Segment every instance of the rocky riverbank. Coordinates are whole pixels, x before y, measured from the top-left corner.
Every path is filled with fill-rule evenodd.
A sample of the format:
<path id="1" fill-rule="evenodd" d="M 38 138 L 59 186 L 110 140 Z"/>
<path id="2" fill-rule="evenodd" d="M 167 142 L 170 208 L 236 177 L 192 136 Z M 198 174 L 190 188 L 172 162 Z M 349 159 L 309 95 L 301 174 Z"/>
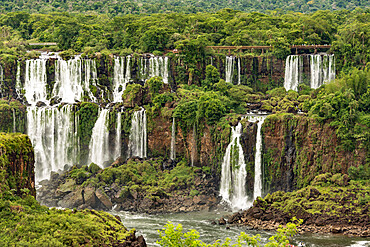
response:
<path id="1" fill-rule="evenodd" d="M 278 191 L 272 194 L 268 194 L 264 199 L 258 198 L 254 203 L 253 207 L 245 211 L 236 213 L 227 218 L 227 223 L 233 225 L 247 225 L 254 229 L 265 230 L 276 230 L 279 225 L 284 225 L 289 222 L 294 217 L 303 220 L 303 224 L 298 228 L 298 232 L 345 234 L 353 236 L 370 237 L 370 213 L 369 209 L 370 203 L 370 192 L 369 181 L 359 181 L 349 180 L 347 175 L 336 174 L 332 175 L 327 173 L 316 177 L 309 187 L 293 192 L 286 192 Z M 226 219 L 219 219 L 219 224 L 226 224 Z"/>
<path id="2" fill-rule="evenodd" d="M 38 191 L 37 199 L 42 204 L 51 207 L 60 207 L 67 208 L 112 210 L 112 209 L 153 214 L 162 213 L 195 211 L 208 210 L 217 206 L 219 202 L 217 187 L 217 180 L 208 173 L 200 168 L 190 167 L 185 164 L 179 163 L 175 166 L 173 162 L 160 159 L 155 159 L 143 160 L 136 157 L 125 162 L 119 159 L 114 162 L 109 168 L 101 169 L 94 164 L 78 168 L 75 166 L 67 171 L 53 174 L 50 180 L 46 180 L 41 182 L 42 187 Z"/>

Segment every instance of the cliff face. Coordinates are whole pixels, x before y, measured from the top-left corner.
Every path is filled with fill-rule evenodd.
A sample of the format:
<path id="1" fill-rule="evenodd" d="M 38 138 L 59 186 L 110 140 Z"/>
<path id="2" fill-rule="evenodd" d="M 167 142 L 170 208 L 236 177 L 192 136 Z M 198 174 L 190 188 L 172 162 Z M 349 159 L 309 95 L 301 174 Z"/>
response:
<path id="1" fill-rule="evenodd" d="M 30 140 L 27 135 L 21 134 L 10 134 L 0 133 L 0 171 L 1 169 L 0 178 L 0 193 L 10 190 L 14 189 L 18 195 L 22 195 L 21 189 L 28 189 L 34 197 L 36 193 L 35 191 L 34 168 L 34 157 L 33 148 Z"/>
<path id="2" fill-rule="evenodd" d="M 329 123 L 321 124 L 314 119 L 301 115 L 284 114 L 280 115 L 272 115 L 267 118 L 262 128 L 263 134 L 263 150 L 264 178 L 264 189 L 265 193 L 279 190 L 290 191 L 307 185 L 313 180 L 316 175 L 328 172 L 333 174 L 338 173 L 345 174 L 350 166 L 358 166 L 365 163 L 366 159 L 366 154 L 365 150 L 359 147 L 353 152 L 346 151 L 339 149 L 339 142 L 334 129 Z"/>

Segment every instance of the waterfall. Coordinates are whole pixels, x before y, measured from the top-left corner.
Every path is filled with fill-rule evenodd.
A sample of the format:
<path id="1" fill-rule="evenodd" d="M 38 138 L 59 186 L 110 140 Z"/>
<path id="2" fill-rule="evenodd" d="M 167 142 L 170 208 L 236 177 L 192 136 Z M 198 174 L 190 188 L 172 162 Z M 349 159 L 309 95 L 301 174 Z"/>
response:
<path id="1" fill-rule="evenodd" d="M 130 81 L 131 77 L 131 56 L 127 56 L 126 59 L 126 65 L 125 62 L 125 58 L 123 57 L 115 57 L 114 60 L 114 76 L 113 81 L 114 85 L 113 94 L 113 102 L 122 102 L 122 97 L 123 93 L 125 90 L 128 82 Z"/>
<path id="2" fill-rule="evenodd" d="M 226 56 L 225 71 L 225 81 L 228 82 L 233 83 L 233 74 L 234 58 L 231 56 Z"/>
<path id="3" fill-rule="evenodd" d="M 171 149 L 170 158 L 171 160 L 175 160 L 176 158 L 176 131 L 175 118 L 173 118 L 172 127 L 171 144 Z"/>
<path id="4" fill-rule="evenodd" d="M 16 109 L 12 108 L 13 120 L 13 133 L 17 132 L 16 131 L 16 119 L 15 110 Z"/>
<path id="5" fill-rule="evenodd" d="M 16 81 L 15 90 L 16 88 L 17 99 L 21 99 L 21 92 L 22 88 L 21 81 L 21 72 L 20 63 L 21 62 L 17 61 L 17 66 Z"/>
<path id="6" fill-rule="evenodd" d="M 246 165 L 244 159 L 244 155 L 242 147 L 240 142 L 240 138 L 242 133 L 242 126 L 240 122 L 236 127 L 231 127 L 231 139 L 225 153 L 222 165 L 220 195 L 224 201 L 231 205 L 233 209 L 246 209 L 248 206 L 248 198 L 246 192 Z"/>
<path id="7" fill-rule="evenodd" d="M 56 60 L 55 67 L 55 84 L 53 90 L 53 97 L 57 96 L 61 98 L 62 102 L 71 103 L 84 100 L 84 96 L 89 98 L 92 101 L 96 101 L 96 99 L 93 95 L 90 89 L 90 83 L 94 84 L 97 80 L 97 74 L 96 65 L 95 61 L 89 60 L 90 59 L 83 60 L 78 57 L 67 61 L 60 59 Z M 83 77 L 83 70 L 85 70 L 85 77 Z"/>
<path id="8" fill-rule="evenodd" d="M 104 162 L 105 162 L 110 160 L 109 143 L 109 132 L 108 128 L 109 116 L 109 109 L 102 109 L 99 113 L 98 118 L 93 128 L 92 133 L 91 139 L 89 145 L 89 162 L 93 162 L 103 168 Z"/>
<path id="9" fill-rule="evenodd" d="M 162 77 L 163 81 L 163 83 L 168 84 L 168 78 L 169 74 L 168 65 L 168 57 L 156 57 L 154 56 L 149 59 L 149 78 L 153 77 L 158 76 Z"/>
<path id="10" fill-rule="evenodd" d="M 117 115 L 116 131 L 115 148 L 114 156 L 113 158 L 115 159 L 121 156 L 121 132 L 122 130 L 121 125 L 122 127 L 121 118 L 121 112 L 118 112 Z"/>
<path id="11" fill-rule="evenodd" d="M 197 150 L 196 134 L 196 127 L 194 122 L 193 127 L 193 135 L 192 144 L 191 159 L 191 166 L 193 167 L 194 165 L 195 157 Z"/>
<path id="12" fill-rule="evenodd" d="M 303 57 L 298 55 L 289 55 L 286 60 L 285 72 L 285 76 L 284 87 L 287 91 L 290 90 L 298 91 L 298 86 L 302 79 L 301 78 L 303 70 Z"/>
<path id="13" fill-rule="evenodd" d="M 129 135 L 128 157 L 132 157 L 136 156 L 142 158 L 148 157 L 147 156 L 147 134 L 146 127 L 147 129 L 146 117 L 146 113 L 144 108 L 143 108 L 139 111 L 134 112 L 132 119 L 130 137 Z"/>
<path id="14" fill-rule="evenodd" d="M 3 93 L 2 91 L 3 87 L 4 73 L 2 65 L 0 63 L 0 97 L 4 97 Z"/>
<path id="15" fill-rule="evenodd" d="M 329 82 L 335 79 L 335 70 L 334 55 L 322 54 L 324 55 L 310 55 L 310 59 L 311 79 L 311 83 L 310 87 L 315 89 L 320 87 L 323 83 L 328 82 Z"/>
<path id="16" fill-rule="evenodd" d="M 35 154 L 35 173 L 36 181 L 40 181 L 44 179 L 49 179 L 50 173 L 52 171 L 57 171 L 65 168 L 63 167 L 67 164 L 71 165 L 76 162 L 76 158 L 78 153 L 78 145 L 77 131 L 78 121 L 75 117 L 72 105 L 65 105 L 59 109 L 55 107 L 39 107 L 31 106 L 27 108 L 27 133 L 33 145 Z"/>
<path id="17" fill-rule="evenodd" d="M 47 82 L 46 67 L 46 61 L 48 60 L 42 59 L 36 59 L 32 60 L 26 60 L 25 86 L 24 84 L 25 95 L 24 95 L 28 103 L 35 106 L 37 102 L 41 101 L 48 104 L 46 89 Z"/>
<path id="18" fill-rule="evenodd" d="M 255 199 L 259 196 L 262 196 L 262 136 L 261 131 L 262 125 L 265 119 L 265 116 L 255 116 L 257 117 L 252 117 L 249 121 L 253 122 L 257 122 L 258 120 L 257 127 L 256 145 L 255 162 L 255 169 L 254 188 L 254 192 L 253 199 Z"/>
<path id="19" fill-rule="evenodd" d="M 241 83 L 241 60 L 239 56 L 238 61 L 238 85 L 242 84 Z"/>

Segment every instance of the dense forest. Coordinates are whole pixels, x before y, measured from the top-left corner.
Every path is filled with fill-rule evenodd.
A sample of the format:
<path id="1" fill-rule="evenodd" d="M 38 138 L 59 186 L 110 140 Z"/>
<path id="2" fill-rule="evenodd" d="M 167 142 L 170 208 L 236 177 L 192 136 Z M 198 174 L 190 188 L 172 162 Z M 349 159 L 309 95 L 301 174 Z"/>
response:
<path id="1" fill-rule="evenodd" d="M 93 221 L 113 222 L 112 228 L 120 230 L 119 240 L 130 238 L 129 233 L 117 220 L 104 214 L 97 214 L 89 208 L 110 210 L 114 204 L 120 210 L 150 213 L 193 211 L 213 206 L 202 202 L 221 203 L 219 189 L 222 178 L 222 167 L 230 145 L 229 169 L 237 169 L 244 165 L 246 172 L 244 185 L 252 193 L 258 176 L 262 178 L 261 186 L 263 192 L 254 205 L 264 218 L 267 205 L 284 214 L 284 225 L 296 211 L 310 220 L 315 216 L 348 215 L 349 210 L 355 213 L 369 225 L 370 131 L 370 12 L 368 0 L 280 1 L 158 1 L 146 0 L 141 2 L 45 0 L 15 0 L 0 2 L 0 131 L 27 133 L 32 140 L 32 130 L 45 128 L 38 141 L 47 140 L 50 128 L 56 141 L 65 132 L 73 133 L 73 138 L 64 138 L 58 151 L 67 153 L 69 144 L 76 148 L 75 158 L 62 163 L 64 171 L 51 170 L 50 183 L 44 182 L 39 199 L 40 204 L 90 210 L 84 211 L 60 211 L 41 207 L 29 194 L 28 184 L 35 196 L 34 170 L 43 170 L 39 163 L 34 164 L 32 142 L 26 138 L 30 162 L 18 167 L 29 167 L 30 181 L 19 186 L 15 182 L 18 174 L 0 173 L 0 214 L 4 219 L 5 234 L 0 234 L 0 240 L 32 242 L 38 235 L 11 235 L 18 226 L 16 215 L 25 222 L 23 232 L 32 233 L 31 215 L 36 215 L 35 224 L 39 233 L 53 231 L 50 243 L 56 238 L 63 245 L 84 245 L 90 241 L 103 242 L 112 237 L 80 223 L 79 219 L 89 218 Z M 302 70 L 313 69 L 313 56 L 335 59 L 334 79 L 311 89 L 308 77 L 294 89 L 283 87 L 286 58 L 294 53 L 307 60 Z M 109 144 L 98 147 L 116 156 L 102 159 L 100 164 L 90 160 L 94 131 L 100 127 Z M 64 91 L 58 91 L 58 84 L 63 85 L 70 96 L 74 93 L 67 84 L 85 84 L 80 96 L 64 102 Z M 42 114 L 64 116 L 71 127 L 67 130 L 60 119 L 42 126 L 32 118 L 42 119 Z M 257 131 L 262 138 L 260 158 L 263 175 L 256 175 Z M 18 158 L 19 151 L 13 155 L 6 153 L 0 164 L 4 171 L 12 171 L 14 164 L 7 157 Z M 239 77 L 239 81 L 226 79 L 227 59 L 234 59 L 234 77 Z M 135 141 L 144 143 L 145 154 L 134 154 L 129 150 Z M 295 50 L 291 45 L 329 45 L 325 48 Z M 67 220 L 77 226 L 57 234 L 57 228 Z M 151 73 L 156 62 L 162 61 L 161 76 Z M 249 121 L 250 112 L 263 114 L 263 120 Z M 239 148 L 233 138 L 237 126 L 241 126 Z M 132 137 L 137 125 L 144 134 L 142 139 Z M 208 46 L 234 46 L 235 49 L 220 51 Z M 67 239 L 68 233 L 81 226 L 83 231 Z M 265 49 L 243 49 L 239 46 L 269 46 Z M 189 205 L 183 210 L 178 198 L 186 198 Z M 53 46 L 31 45 L 39 42 L 56 42 Z M 43 227 L 43 222 L 54 220 L 57 226 Z M 355 197 L 347 196 L 357 189 L 361 191 Z M 276 190 L 297 191 L 286 195 Z M 40 57 L 42 51 L 48 51 L 47 59 Z M 4 140 L 18 137 L 1 134 Z M 42 152 L 50 154 L 49 142 L 46 147 Z M 84 231 L 92 233 L 83 240 Z M 169 224 L 169 230 L 179 231 Z M 352 190 L 345 192 L 337 186 Z M 327 203 L 330 193 L 334 199 Z M 139 77 L 147 72 L 148 77 Z"/>
<path id="2" fill-rule="evenodd" d="M 237 10 L 250 12 L 254 11 L 263 12 L 276 11 L 274 12 L 293 11 L 306 13 L 321 10 L 339 10 L 343 9 L 352 10 L 358 7 L 365 8 L 370 5 L 369 0 L 331 0 L 317 1 L 313 0 L 309 1 L 303 0 L 286 1 L 280 0 L 275 1 L 265 0 L 258 1 L 246 0 L 224 1 L 215 1 L 217 0 L 207 1 L 203 0 L 199 1 L 190 0 L 182 1 L 178 0 L 166 1 L 140 0 L 141 1 L 110 1 L 106 0 L 100 1 L 95 0 L 91 1 L 83 0 L 11 0 L 7 0 L 0 3 L 0 13 L 4 13 L 12 11 L 19 11 L 23 10 L 33 13 L 48 13 L 54 11 L 63 11 L 96 14 L 107 14 L 112 16 L 126 14 L 140 14 L 163 13 L 171 12 L 194 13 L 207 11 L 212 12 L 225 8 L 231 8 Z"/>
<path id="3" fill-rule="evenodd" d="M 57 42 L 59 47 L 49 48 L 55 50 L 67 50 L 78 53 L 92 54 L 99 52 L 112 53 L 118 55 L 122 55 L 151 52 L 157 55 L 163 54 L 166 49 L 180 49 L 187 65 L 191 67 L 209 52 L 205 47 L 215 45 L 243 46 L 254 45 L 265 45 L 273 47 L 272 55 L 283 59 L 292 52 L 288 46 L 296 44 L 332 44 L 331 50 L 337 57 L 337 67 L 364 66 L 369 58 L 369 25 L 370 11 L 366 9 L 357 9 L 353 11 L 344 10 L 331 12 L 327 11 L 318 11 L 311 14 L 292 13 L 278 14 L 247 13 L 229 9 L 225 9 L 214 13 L 182 14 L 178 13 L 146 15 L 131 15 L 109 18 L 105 15 L 90 15 L 61 13 L 39 14 L 31 14 L 24 12 L 14 12 L 0 15 L 1 35 L 1 58 L 5 56 L 9 59 L 26 53 L 28 41 Z M 253 55 L 261 55 L 261 50 L 255 50 Z M 236 50 L 237 55 L 242 53 Z"/>

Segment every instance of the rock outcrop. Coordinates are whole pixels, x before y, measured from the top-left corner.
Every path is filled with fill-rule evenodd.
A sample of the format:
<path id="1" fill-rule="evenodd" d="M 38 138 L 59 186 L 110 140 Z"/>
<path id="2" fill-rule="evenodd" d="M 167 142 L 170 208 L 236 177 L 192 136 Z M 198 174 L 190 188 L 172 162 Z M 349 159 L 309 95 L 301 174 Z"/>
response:
<path id="1" fill-rule="evenodd" d="M 30 140 L 27 135 L 14 133 L 10 134 L 0 133 L 0 194 L 6 191 L 14 190 L 17 195 L 21 196 L 24 194 L 29 194 L 24 190 L 27 189 L 30 194 L 35 196 L 36 193 L 35 188 L 34 163 L 34 154 L 32 145 Z"/>

